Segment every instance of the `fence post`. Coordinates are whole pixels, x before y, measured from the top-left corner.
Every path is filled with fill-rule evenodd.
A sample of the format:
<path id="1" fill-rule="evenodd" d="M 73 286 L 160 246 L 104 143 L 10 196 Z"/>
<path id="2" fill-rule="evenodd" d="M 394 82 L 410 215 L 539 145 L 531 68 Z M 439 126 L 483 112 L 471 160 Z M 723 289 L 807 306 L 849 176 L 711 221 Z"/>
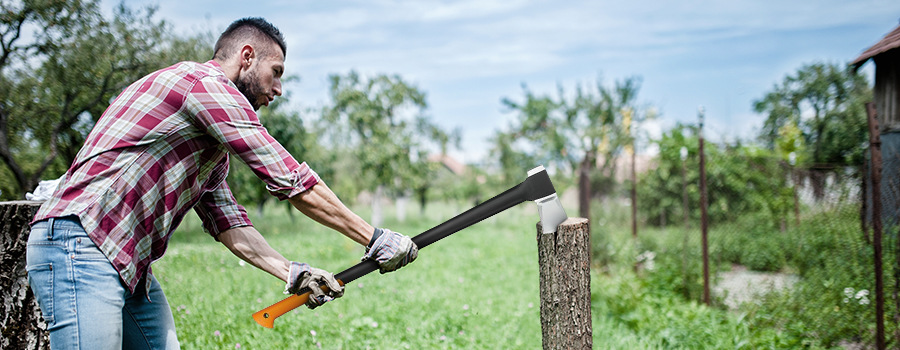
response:
<path id="1" fill-rule="evenodd" d="M 569 218 L 560 225 L 556 233 L 543 234 L 539 222 L 537 226 L 537 232 L 540 278 L 540 313 L 543 349 L 592 349 L 592 329 L 590 292 L 590 233 L 589 220 L 584 218 Z"/>
<path id="2" fill-rule="evenodd" d="M 703 268 L 703 301 L 707 306 L 711 305 L 709 267 L 708 242 L 708 198 L 706 176 L 706 161 L 704 149 L 703 124 L 704 124 L 704 109 L 702 106 L 698 109 L 699 123 L 698 134 L 699 138 L 700 180 L 701 204 L 701 237 Z"/>
<path id="3" fill-rule="evenodd" d="M 876 348 L 880 350 L 885 348 L 884 309 L 882 253 L 882 222 L 881 211 L 882 207 L 881 198 L 881 175 L 882 165 L 881 144 L 876 111 L 874 103 L 870 102 L 866 104 L 870 139 L 871 162 L 872 210 L 873 243 L 874 249 L 874 256 L 876 307 Z"/>
<path id="4" fill-rule="evenodd" d="M 38 307 L 27 281 L 25 254 L 28 236 L 30 232 L 29 223 L 40 206 L 41 202 L 25 201 L 15 201 L 13 202 L 0 202 L 0 300 L 2 300 L 0 323 L 2 330 L 0 337 L 0 349 L 49 349 L 49 338 Z"/>

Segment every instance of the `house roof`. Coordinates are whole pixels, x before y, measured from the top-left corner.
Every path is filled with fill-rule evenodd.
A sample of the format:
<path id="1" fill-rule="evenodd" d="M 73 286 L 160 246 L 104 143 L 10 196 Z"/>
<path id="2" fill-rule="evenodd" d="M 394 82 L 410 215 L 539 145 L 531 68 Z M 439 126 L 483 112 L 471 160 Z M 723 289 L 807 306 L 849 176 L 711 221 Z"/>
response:
<path id="1" fill-rule="evenodd" d="M 446 168 L 456 175 L 460 175 L 464 174 L 466 169 L 466 165 L 460 162 L 454 158 L 448 155 L 444 154 L 433 154 L 427 158 L 429 161 L 436 162 L 443 164 Z"/>
<path id="2" fill-rule="evenodd" d="M 886 35 L 881 40 L 871 47 L 866 50 L 857 58 L 852 63 L 853 67 L 858 68 L 870 59 L 885 52 L 900 48 L 900 26 L 898 26 Z"/>

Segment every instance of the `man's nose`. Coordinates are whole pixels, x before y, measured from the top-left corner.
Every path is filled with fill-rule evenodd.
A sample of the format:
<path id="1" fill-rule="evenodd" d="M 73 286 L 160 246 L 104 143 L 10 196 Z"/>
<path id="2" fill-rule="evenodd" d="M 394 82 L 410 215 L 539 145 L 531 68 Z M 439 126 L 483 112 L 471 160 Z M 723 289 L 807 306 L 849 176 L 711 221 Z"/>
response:
<path id="1" fill-rule="evenodd" d="M 275 84 L 273 86 L 273 91 L 276 96 L 281 96 L 282 94 L 282 85 L 280 79 L 276 79 L 275 82 Z"/>

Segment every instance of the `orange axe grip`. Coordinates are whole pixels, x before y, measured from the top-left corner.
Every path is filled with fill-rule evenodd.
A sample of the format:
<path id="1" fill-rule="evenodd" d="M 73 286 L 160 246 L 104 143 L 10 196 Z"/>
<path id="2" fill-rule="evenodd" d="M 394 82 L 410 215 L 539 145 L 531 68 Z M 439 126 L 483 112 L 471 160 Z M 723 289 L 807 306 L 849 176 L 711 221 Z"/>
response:
<path id="1" fill-rule="evenodd" d="M 307 292 L 305 293 L 292 295 L 268 307 L 257 312 L 252 315 L 253 319 L 260 325 L 267 328 L 274 328 L 274 323 L 275 319 L 296 308 L 306 303 L 310 296 L 311 292 Z M 326 293 L 331 290 L 326 286 L 319 287 Z M 344 282 L 338 279 L 338 283 L 342 286 L 344 286 Z"/>

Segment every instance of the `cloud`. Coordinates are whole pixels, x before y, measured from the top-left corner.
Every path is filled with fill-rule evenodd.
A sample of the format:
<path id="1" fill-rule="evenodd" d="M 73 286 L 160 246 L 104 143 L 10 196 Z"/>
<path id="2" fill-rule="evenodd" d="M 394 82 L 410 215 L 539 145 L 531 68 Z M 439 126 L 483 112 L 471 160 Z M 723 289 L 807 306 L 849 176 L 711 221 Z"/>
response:
<path id="1" fill-rule="evenodd" d="M 502 97 L 521 98 L 520 83 L 525 82 L 537 93 L 555 94 L 558 82 L 568 89 L 602 75 L 606 83 L 637 74 L 645 78 L 639 98 L 664 109 L 659 125 L 665 128 L 678 120 L 694 121 L 698 104 L 708 105 L 710 137 L 750 137 L 763 118 L 751 111 L 751 102 L 782 77 L 809 60 L 849 60 L 896 25 L 900 4 L 897 0 L 831 0 L 809 1 L 789 0 L 577 1 L 472 0 L 452 1 L 416 1 L 382 0 L 340 2 L 308 1 L 283 1 L 263 7 L 254 2 L 158 0 L 159 15 L 185 32 L 200 28 L 222 29 L 234 19 L 249 15 L 265 17 L 280 27 L 288 40 L 287 73 L 301 75 L 303 80 L 291 88 L 302 105 L 323 104 L 327 95 L 327 75 L 355 69 L 363 74 L 396 73 L 428 92 L 433 117 L 447 127 L 465 127 L 464 144 L 480 145 L 490 129 L 501 126 L 510 115 L 502 113 L 499 101 Z M 104 0 L 104 6 L 114 7 L 117 2 Z"/>

